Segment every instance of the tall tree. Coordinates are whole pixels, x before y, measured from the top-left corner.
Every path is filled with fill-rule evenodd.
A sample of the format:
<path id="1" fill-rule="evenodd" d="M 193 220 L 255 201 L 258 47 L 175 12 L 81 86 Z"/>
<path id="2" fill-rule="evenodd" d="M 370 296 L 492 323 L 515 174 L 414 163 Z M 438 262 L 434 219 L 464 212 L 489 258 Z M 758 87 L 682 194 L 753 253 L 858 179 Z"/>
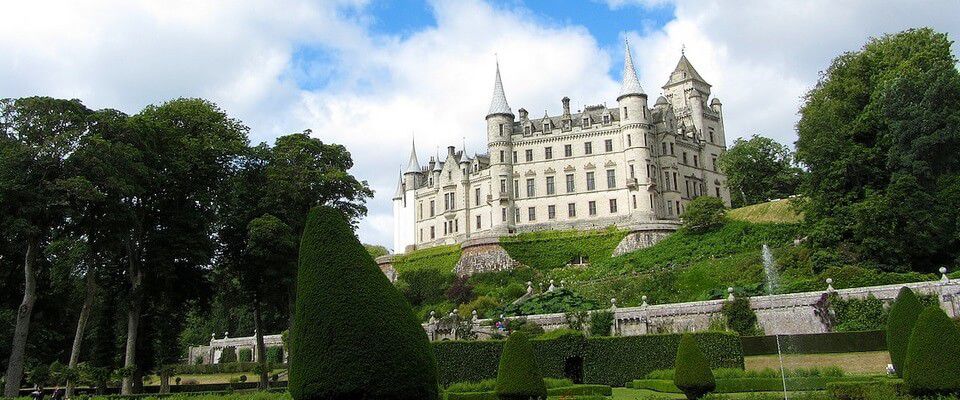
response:
<path id="1" fill-rule="evenodd" d="M 859 51 L 844 54 L 836 58 L 815 87 L 806 96 L 798 125 L 797 158 L 810 168 L 803 189 L 806 200 L 804 207 L 805 219 L 810 226 L 812 244 L 822 247 L 841 246 L 857 260 L 873 262 L 882 268 L 892 270 L 932 270 L 957 258 L 960 241 L 960 175 L 960 158 L 955 156 L 960 148 L 960 77 L 947 35 L 925 28 L 906 31 L 871 40 Z"/>
<path id="2" fill-rule="evenodd" d="M 788 147 L 766 137 L 755 135 L 747 140 L 738 137 L 734 143 L 718 160 L 719 167 L 727 177 L 727 183 L 730 189 L 733 206 L 737 207 L 754 204 L 797 194 L 802 176 L 802 170 L 794 163 L 794 156 Z"/>
<path id="3" fill-rule="evenodd" d="M 64 166 L 86 132 L 86 118 L 90 111 L 78 100 L 59 100 L 42 96 L 0 101 L 0 214 L 4 215 L 4 235 L 23 247 L 24 295 L 17 313 L 16 325 L 5 380 L 4 397 L 17 397 L 23 373 L 25 352 L 33 308 L 37 297 L 37 260 L 53 228 L 62 224 L 66 206 L 62 200 L 68 188 L 63 183 L 69 179 Z"/>

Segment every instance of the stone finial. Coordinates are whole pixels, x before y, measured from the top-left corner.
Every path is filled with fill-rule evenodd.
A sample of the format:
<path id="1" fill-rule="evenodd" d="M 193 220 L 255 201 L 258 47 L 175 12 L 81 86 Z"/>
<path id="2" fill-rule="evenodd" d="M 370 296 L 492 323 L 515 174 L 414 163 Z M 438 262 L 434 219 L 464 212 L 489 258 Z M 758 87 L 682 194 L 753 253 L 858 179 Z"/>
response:
<path id="1" fill-rule="evenodd" d="M 945 267 L 941 267 L 940 266 L 939 271 L 941 274 L 941 282 L 946 283 L 950 282 L 949 281 L 949 277 L 947 275 L 947 268 Z"/>
<path id="2" fill-rule="evenodd" d="M 224 339 L 227 339 L 228 337 L 228 332 L 225 331 L 224 334 Z"/>
<path id="3" fill-rule="evenodd" d="M 560 281 L 560 286 L 558 287 L 563 288 L 564 288 L 565 284 L 565 281 L 563 280 Z"/>
<path id="4" fill-rule="evenodd" d="M 528 294 L 532 294 L 533 292 L 532 283 L 533 282 L 529 281 L 527 283 L 527 292 Z"/>
<path id="5" fill-rule="evenodd" d="M 641 306 L 643 307 L 647 307 L 648 305 L 647 301 L 648 297 L 649 296 L 643 295 L 641 298 L 642 302 Z"/>
<path id="6" fill-rule="evenodd" d="M 833 279 L 831 278 L 827 278 L 825 282 L 828 284 L 827 291 L 828 292 L 834 292 L 835 290 L 833 286 L 832 287 Z"/>
<path id="7" fill-rule="evenodd" d="M 614 309 L 614 311 L 617 307 L 616 302 L 617 302 L 616 298 L 612 298 L 610 299 L 611 305 L 611 309 Z"/>
<path id="8" fill-rule="evenodd" d="M 477 310 L 472 310 L 471 314 L 474 319 L 476 319 L 478 315 L 478 314 Z"/>
<path id="9" fill-rule="evenodd" d="M 216 338 L 216 337 L 215 333 L 211 333 L 211 345 L 212 343 Z"/>
<path id="10" fill-rule="evenodd" d="M 436 312 L 434 311 L 430 311 L 430 316 L 428 320 L 428 323 L 431 324 L 435 324 L 436 322 Z"/>
<path id="11" fill-rule="evenodd" d="M 734 289 L 733 287 L 728 287 L 727 290 L 728 294 L 727 301 L 733 301 L 735 300 Z"/>
<path id="12" fill-rule="evenodd" d="M 550 284 L 547 290 L 549 292 L 553 292 L 556 288 L 554 284 L 555 281 L 552 278 L 549 282 Z"/>

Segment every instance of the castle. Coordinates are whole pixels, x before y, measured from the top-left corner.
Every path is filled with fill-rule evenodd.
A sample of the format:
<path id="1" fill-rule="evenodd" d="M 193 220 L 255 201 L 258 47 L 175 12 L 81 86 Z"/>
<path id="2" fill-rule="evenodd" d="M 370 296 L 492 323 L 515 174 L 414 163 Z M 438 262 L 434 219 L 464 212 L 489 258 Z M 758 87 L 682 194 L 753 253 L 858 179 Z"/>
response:
<path id="1" fill-rule="evenodd" d="M 492 102 L 486 116 L 488 153 L 470 157 L 450 146 L 443 161 L 432 157 L 425 167 L 420 165 L 414 145 L 393 200 L 394 222 L 394 249 L 396 253 L 443 244 L 457 244 L 475 238 L 498 237 L 515 233 L 551 229 L 596 229 L 614 225 L 635 231 L 654 225 L 674 227 L 687 202 L 701 195 L 720 197 L 729 207 L 730 198 L 724 175 L 717 170 L 717 157 L 726 150 L 721 101 L 715 98 L 708 102 L 711 87 L 683 54 L 652 108 L 637 76 L 628 44 L 616 108 L 596 104 L 571 113 L 569 98 L 562 98 L 563 114 L 533 119 L 522 107 L 515 116 L 507 101 L 497 64 Z"/>

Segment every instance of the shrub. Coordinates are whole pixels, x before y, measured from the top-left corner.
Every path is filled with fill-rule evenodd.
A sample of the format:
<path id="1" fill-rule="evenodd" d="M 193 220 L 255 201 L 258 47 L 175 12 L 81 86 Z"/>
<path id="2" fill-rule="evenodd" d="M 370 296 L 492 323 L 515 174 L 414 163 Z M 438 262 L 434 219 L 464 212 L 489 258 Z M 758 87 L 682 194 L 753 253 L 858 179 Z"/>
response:
<path id="1" fill-rule="evenodd" d="M 833 299 L 832 306 L 836 315 L 836 325 L 834 329 L 839 332 L 856 331 L 879 330 L 884 329 L 887 318 L 887 312 L 884 308 L 884 303 L 871 294 L 867 298 L 861 299 L 857 298 L 845 299 L 841 299 L 837 297 Z"/>
<path id="2" fill-rule="evenodd" d="M 745 297 L 735 297 L 734 301 L 728 301 L 724 303 L 721 310 L 726 322 L 727 327 L 733 331 L 743 336 L 753 336 L 762 334 L 762 330 L 758 327 L 757 316 L 751 307 L 749 299 Z"/>
<path id="3" fill-rule="evenodd" d="M 267 359 L 268 363 L 275 364 L 279 364 L 283 362 L 283 348 L 279 346 L 274 346 L 270 347 L 267 347 L 266 352 Z"/>
<path id="4" fill-rule="evenodd" d="M 222 349 L 220 357 L 218 363 L 223 364 L 236 363 L 238 360 L 236 348 L 232 346 L 227 346 Z"/>
<path id="5" fill-rule="evenodd" d="M 552 291 L 536 295 L 520 303 L 507 305 L 502 312 L 508 316 L 545 314 L 554 313 L 561 313 L 592 310 L 601 307 L 597 303 L 582 296 L 568 289 L 558 288 Z"/>
<path id="6" fill-rule="evenodd" d="M 716 388 L 716 383 L 713 374 L 707 361 L 697 344 L 692 335 L 684 334 L 681 339 L 677 352 L 674 382 L 677 387 L 682 390 L 688 399 L 695 400 L 712 391 Z"/>
<path id="7" fill-rule="evenodd" d="M 355 236 L 343 214 L 330 207 L 318 207 L 311 211 L 306 221 L 300 248 L 295 317 L 290 337 L 291 361 L 289 377 L 289 391 L 294 400 L 362 398 L 409 399 L 436 399 L 438 395 L 437 373 L 435 363 L 426 334 L 407 303 L 382 273 Z"/>
<path id="8" fill-rule="evenodd" d="M 445 293 L 445 297 L 451 302 L 458 305 L 470 302 L 475 297 L 473 285 L 468 284 L 469 276 L 458 276 L 453 279 L 449 287 Z"/>
<path id="9" fill-rule="evenodd" d="M 398 286 L 403 294 L 411 304 L 416 306 L 435 303 L 445 300 L 445 293 L 455 275 L 451 273 L 429 268 L 422 268 L 409 271 L 400 272 L 398 279 Z"/>
<path id="10" fill-rule="evenodd" d="M 886 340 L 887 348 L 890 354 L 891 361 L 899 377 L 903 377 L 905 359 L 910 336 L 918 317 L 922 310 L 921 304 L 911 289 L 902 287 L 895 301 L 889 311 L 886 330 Z"/>
<path id="11" fill-rule="evenodd" d="M 478 318 L 490 318 L 495 316 L 492 311 L 500 307 L 500 303 L 494 298 L 487 296 L 479 296 L 472 301 L 459 307 L 459 310 L 461 317 L 466 318 L 472 315 L 472 311 L 476 310 Z"/>
<path id="12" fill-rule="evenodd" d="M 918 317 L 909 341 L 905 365 L 904 378 L 906 386 L 913 395 L 924 395 L 954 393 L 960 391 L 960 333 L 950 319 L 939 306 L 928 306 Z"/>
<path id="13" fill-rule="evenodd" d="M 253 361 L 252 360 L 252 353 L 251 349 L 247 348 L 242 348 L 237 351 L 238 361 L 244 363 Z"/>
<path id="14" fill-rule="evenodd" d="M 681 216 L 683 223 L 683 228 L 694 233 L 702 233 L 710 231 L 723 225 L 726 220 L 725 210 L 723 202 L 720 198 L 705 196 L 700 196 L 689 202 Z"/>
<path id="15" fill-rule="evenodd" d="M 601 311 L 595 311 L 590 314 L 590 329 L 589 331 L 591 336 L 609 336 L 613 323 L 614 316 L 612 311 L 603 310 Z"/>
<path id="16" fill-rule="evenodd" d="M 498 397 L 502 400 L 512 400 L 545 399 L 547 395 L 547 390 L 535 358 L 534 350 L 525 333 L 517 332 L 510 335 L 504 345 L 498 368 L 496 391 Z"/>

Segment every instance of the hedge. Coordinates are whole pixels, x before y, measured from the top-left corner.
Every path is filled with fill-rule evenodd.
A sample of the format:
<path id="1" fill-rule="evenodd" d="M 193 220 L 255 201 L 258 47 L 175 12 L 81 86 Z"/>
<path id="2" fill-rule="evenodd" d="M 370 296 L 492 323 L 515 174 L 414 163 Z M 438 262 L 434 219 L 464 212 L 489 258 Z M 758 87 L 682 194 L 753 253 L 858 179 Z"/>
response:
<path id="1" fill-rule="evenodd" d="M 846 332 L 838 332 L 811 334 L 779 335 L 780 349 L 783 353 L 801 353 L 805 354 L 838 353 L 875 351 L 883 351 L 887 349 L 885 332 L 881 330 L 874 331 Z M 777 344 L 778 336 L 763 336 L 741 337 L 744 356 L 779 354 Z"/>
<path id="2" fill-rule="evenodd" d="M 576 385 L 572 386 L 546 389 L 549 397 L 576 398 L 583 396 L 612 396 L 612 387 L 604 385 Z M 445 395 L 447 400 L 499 400 L 494 391 L 486 391 L 482 392 L 449 392 Z"/>
<path id="3" fill-rule="evenodd" d="M 716 386 L 715 393 L 773 392 L 783 391 L 783 380 L 779 378 L 734 378 L 730 379 L 716 379 Z M 829 384 L 840 382 L 864 382 L 864 377 L 850 376 L 852 377 L 799 377 L 786 379 L 787 391 L 802 391 L 823 390 L 827 388 Z M 627 386 L 636 389 L 645 389 L 665 393 L 683 393 L 671 380 L 661 379 L 639 379 L 633 381 Z"/>
<path id="4" fill-rule="evenodd" d="M 833 382 L 827 384 L 826 389 L 828 394 L 833 398 L 839 400 L 857 400 L 890 399 L 901 398 L 903 381 L 899 379 L 862 379 L 855 381 Z"/>
<path id="5" fill-rule="evenodd" d="M 300 247 L 295 315 L 293 327 L 290 333 L 290 362 L 289 385 L 291 397 L 296 400 L 355 398 L 380 398 L 396 400 L 436 400 L 439 394 L 436 366 L 427 336 L 409 305 L 382 272 L 359 241 L 342 213 L 330 207 L 320 207 L 312 209 L 307 218 Z"/>
<path id="6" fill-rule="evenodd" d="M 905 368 L 904 364 L 911 333 L 923 307 L 913 291 L 907 287 L 902 287 L 897 297 L 890 309 L 887 320 L 887 332 L 886 343 L 889 350 L 891 361 L 898 376 L 902 379 Z"/>
<path id="7" fill-rule="evenodd" d="M 909 341 L 905 363 L 904 380 L 909 392 L 916 396 L 921 396 L 960 393 L 960 332 L 954 323 L 938 305 L 932 305 L 924 309 L 918 317 Z"/>
<path id="8" fill-rule="evenodd" d="M 253 353 L 251 349 L 247 348 L 241 348 L 237 350 L 238 361 L 242 363 L 252 362 L 253 358 Z"/>
<path id="9" fill-rule="evenodd" d="M 596 337 L 586 338 L 580 335 L 567 335 L 547 340 L 535 339 L 531 341 L 542 373 L 545 377 L 563 378 L 565 361 L 570 357 L 582 357 L 584 383 L 619 387 L 654 370 L 673 368 L 680 334 L 663 334 L 622 337 Z M 485 341 L 453 341 L 433 342 L 433 348 L 437 361 L 440 384 L 445 385 L 455 382 L 472 382 L 495 378 L 503 341 L 489 340 Z M 723 332 L 700 332 L 693 335 L 712 368 L 744 368 L 743 354 L 739 338 L 734 334 Z"/>
<path id="10" fill-rule="evenodd" d="M 546 397 L 547 389 L 540 372 L 533 347 L 524 332 L 515 332 L 508 337 L 504 347 L 499 362 L 496 389 L 497 395 L 503 400 L 508 399 L 525 400 L 534 398 L 538 399 Z"/>
<path id="11" fill-rule="evenodd" d="M 689 334 L 684 334 L 681 339 L 676 357 L 674 384 L 683 391 L 687 398 L 693 400 L 698 399 L 711 392 L 716 388 L 716 381 L 705 357 L 693 337 Z"/>

